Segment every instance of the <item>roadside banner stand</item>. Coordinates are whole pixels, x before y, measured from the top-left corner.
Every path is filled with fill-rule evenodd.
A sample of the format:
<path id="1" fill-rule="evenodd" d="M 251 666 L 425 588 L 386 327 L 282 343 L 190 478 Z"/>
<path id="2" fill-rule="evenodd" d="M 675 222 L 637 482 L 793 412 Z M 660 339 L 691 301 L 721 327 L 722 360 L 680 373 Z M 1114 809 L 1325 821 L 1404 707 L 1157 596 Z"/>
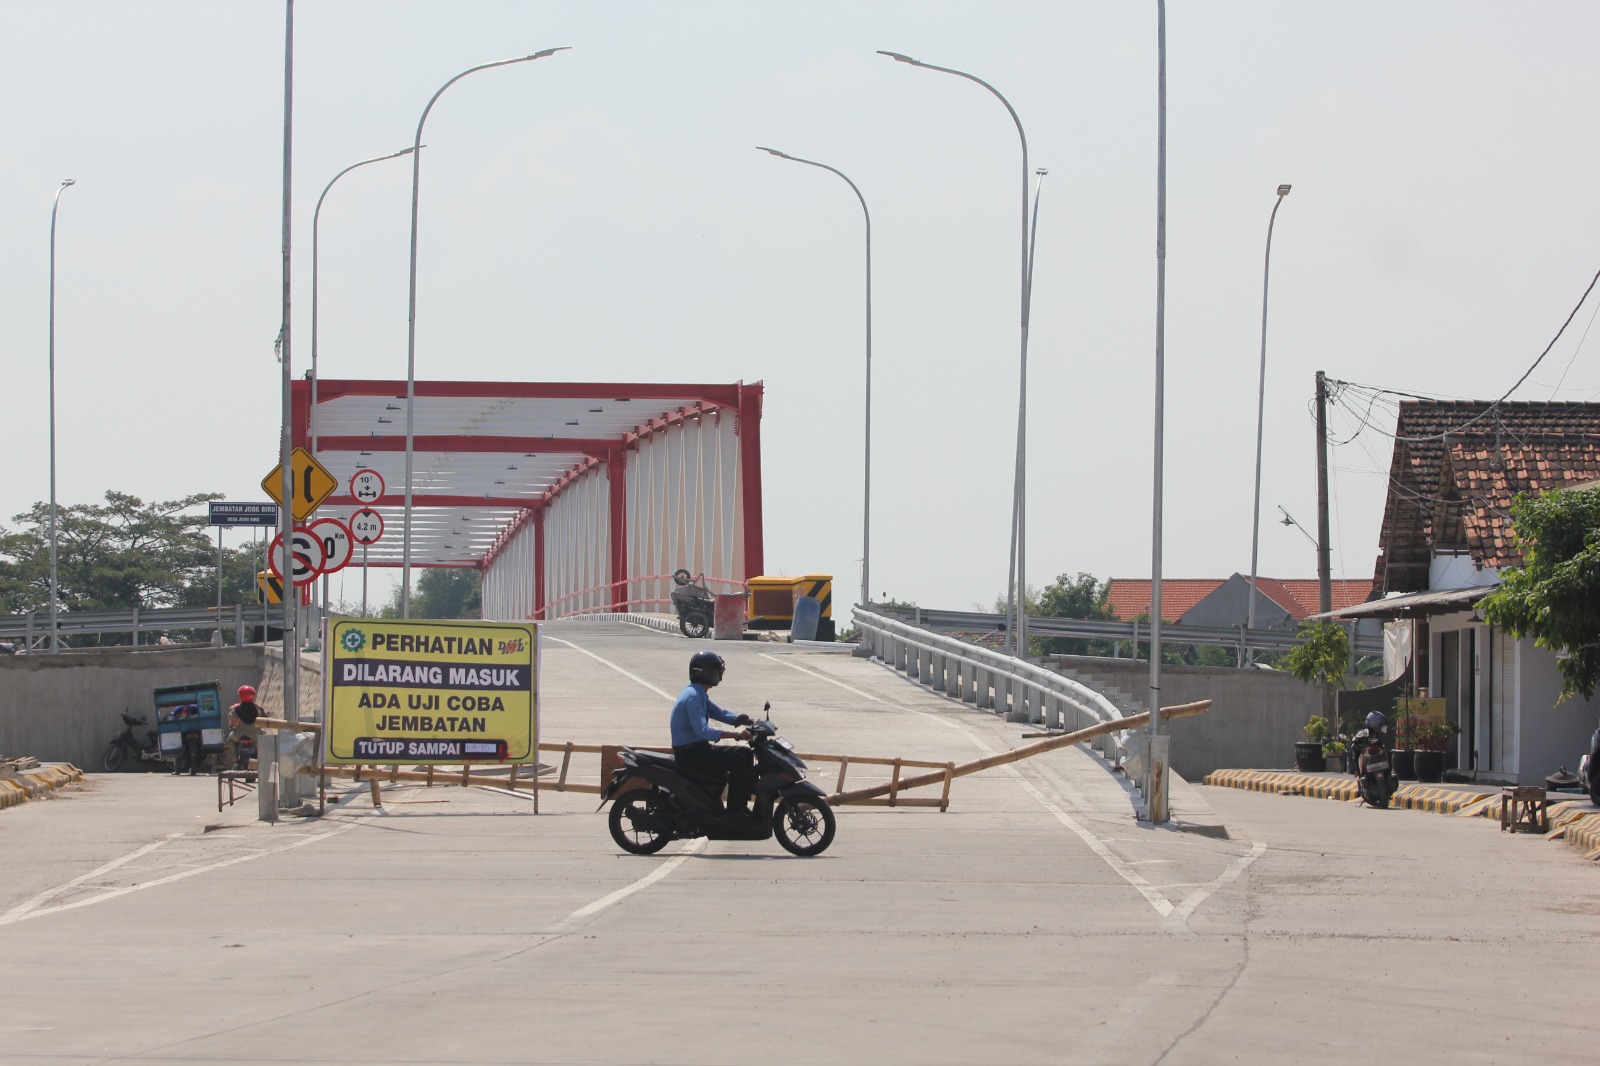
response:
<path id="1" fill-rule="evenodd" d="M 513 789 L 524 764 L 537 763 L 539 632 L 537 624 L 463 620 L 397 619 L 336 617 L 328 620 L 324 674 L 325 727 L 322 734 L 322 775 L 344 776 L 343 767 L 359 782 L 365 764 L 375 806 L 381 806 L 379 766 L 387 766 L 390 781 L 423 779 L 431 784 L 439 766 L 457 767 L 460 784 L 481 783 L 486 769 L 509 767 Z M 537 790 L 533 790 L 533 813 L 538 814 Z M 472 782 L 472 768 L 478 767 L 480 781 Z M 491 782 L 503 787 L 506 779 L 497 777 Z"/>

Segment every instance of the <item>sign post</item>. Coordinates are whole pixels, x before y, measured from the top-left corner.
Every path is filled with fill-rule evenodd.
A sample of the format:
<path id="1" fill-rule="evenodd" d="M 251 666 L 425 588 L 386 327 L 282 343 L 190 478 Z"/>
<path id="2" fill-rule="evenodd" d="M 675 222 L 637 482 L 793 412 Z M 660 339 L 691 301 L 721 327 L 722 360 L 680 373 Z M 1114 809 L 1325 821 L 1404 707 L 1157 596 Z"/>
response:
<path id="1" fill-rule="evenodd" d="M 208 524 L 218 527 L 217 542 L 217 623 L 212 642 L 213 647 L 222 647 L 223 581 L 223 528 L 237 526 L 276 526 L 278 509 L 272 504 L 261 502 L 237 502 L 209 501 L 208 506 Z M 241 633 L 236 635 L 241 646 L 245 643 Z"/>
<path id="2" fill-rule="evenodd" d="M 362 545 L 362 572 L 363 588 L 362 611 L 363 618 L 368 615 L 367 597 L 368 581 L 367 548 L 381 538 L 385 525 L 381 514 L 370 507 L 363 507 L 353 514 L 348 526 L 352 539 Z M 355 479 L 352 479 L 352 492 L 355 488 Z M 378 483 L 381 489 L 381 477 Z"/>

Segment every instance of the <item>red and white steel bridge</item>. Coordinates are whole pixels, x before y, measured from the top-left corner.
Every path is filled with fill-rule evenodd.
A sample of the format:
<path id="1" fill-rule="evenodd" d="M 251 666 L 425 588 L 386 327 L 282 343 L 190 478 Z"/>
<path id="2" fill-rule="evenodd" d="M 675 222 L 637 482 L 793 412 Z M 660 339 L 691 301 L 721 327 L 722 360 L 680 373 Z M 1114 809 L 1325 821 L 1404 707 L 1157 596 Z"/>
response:
<path id="1" fill-rule="evenodd" d="M 591 612 L 667 610 L 676 569 L 704 575 L 713 592 L 741 592 L 746 578 L 763 573 L 760 425 L 763 384 L 722 384 L 417 381 L 412 428 L 411 566 L 481 569 L 485 618 L 544 619 Z M 406 457 L 406 381 L 322 380 L 293 382 L 293 444 L 309 448 L 341 483 L 318 513 L 346 518 L 362 506 L 373 506 L 385 519 L 385 535 L 364 552 L 367 566 L 402 566 Z M 349 496 L 349 478 L 360 469 L 376 470 L 385 481 L 385 495 L 370 505 Z"/>

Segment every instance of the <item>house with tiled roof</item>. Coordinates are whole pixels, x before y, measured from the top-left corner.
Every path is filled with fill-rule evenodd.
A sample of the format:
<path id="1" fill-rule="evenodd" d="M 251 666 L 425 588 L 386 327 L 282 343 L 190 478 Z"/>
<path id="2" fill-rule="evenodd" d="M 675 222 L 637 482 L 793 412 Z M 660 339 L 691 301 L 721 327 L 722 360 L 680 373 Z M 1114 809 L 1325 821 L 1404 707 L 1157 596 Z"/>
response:
<path id="1" fill-rule="evenodd" d="M 1233 627 L 1244 624 L 1248 617 L 1250 577 L 1236 573 L 1225 579 L 1162 579 L 1162 613 L 1165 621 L 1186 624 Z M 1255 623 L 1257 628 L 1291 628 L 1319 610 L 1319 582 L 1315 579 L 1276 579 L 1257 575 Z M 1111 578 L 1106 602 L 1116 618 L 1126 621 L 1149 614 L 1152 600 L 1152 580 Z M 1371 596 L 1372 582 L 1366 579 L 1331 581 L 1333 609 L 1364 602 Z"/>
<path id="2" fill-rule="evenodd" d="M 1523 561 L 1512 535 L 1510 509 L 1517 495 L 1593 485 L 1600 477 L 1600 403 L 1445 401 L 1408 399 L 1399 406 L 1371 603 L 1333 611 L 1336 618 L 1386 618 L 1392 646 L 1405 649 L 1406 673 L 1413 691 L 1444 700 L 1446 718 L 1461 730 L 1447 754 L 1447 766 L 1481 780 L 1539 784 L 1561 766 L 1575 767 L 1600 714 L 1600 700 L 1555 702 L 1561 685 L 1555 654 L 1488 626 L 1474 608 L 1499 580 L 1499 570 Z"/>

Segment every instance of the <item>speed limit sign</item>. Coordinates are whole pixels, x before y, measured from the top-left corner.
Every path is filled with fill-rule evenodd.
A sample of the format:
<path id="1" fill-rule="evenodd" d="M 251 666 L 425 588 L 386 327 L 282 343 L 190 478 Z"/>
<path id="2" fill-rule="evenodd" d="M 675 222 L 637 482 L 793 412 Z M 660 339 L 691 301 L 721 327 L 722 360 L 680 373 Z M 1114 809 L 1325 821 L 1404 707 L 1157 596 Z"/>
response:
<path id="1" fill-rule="evenodd" d="M 309 528 L 310 534 L 321 542 L 326 558 L 321 570 L 322 574 L 330 574 L 342 569 L 349 563 L 353 556 L 354 543 L 349 529 L 343 522 L 333 518 L 325 518 L 312 523 Z"/>
<path id="2" fill-rule="evenodd" d="M 380 513 L 371 508 L 363 508 L 356 511 L 352 516 L 348 526 L 352 539 L 363 546 L 370 545 L 378 541 L 384 532 L 384 521 Z"/>
<path id="3" fill-rule="evenodd" d="M 274 574 L 281 579 L 289 579 L 297 586 L 308 584 L 321 573 L 326 557 L 322 543 L 305 527 L 296 527 L 289 536 L 288 560 L 285 559 L 285 535 L 281 533 L 273 540 L 269 553 L 269 564 Z"/>
<path id="4" fill-rule="evenodd" d="M 370 469 L 361 469 L 352 476 L 350 482 L 351 495 L 362 504 L 372 504 L 378 502 L 385 493 L 385 481 L 377 471 Z"/>

